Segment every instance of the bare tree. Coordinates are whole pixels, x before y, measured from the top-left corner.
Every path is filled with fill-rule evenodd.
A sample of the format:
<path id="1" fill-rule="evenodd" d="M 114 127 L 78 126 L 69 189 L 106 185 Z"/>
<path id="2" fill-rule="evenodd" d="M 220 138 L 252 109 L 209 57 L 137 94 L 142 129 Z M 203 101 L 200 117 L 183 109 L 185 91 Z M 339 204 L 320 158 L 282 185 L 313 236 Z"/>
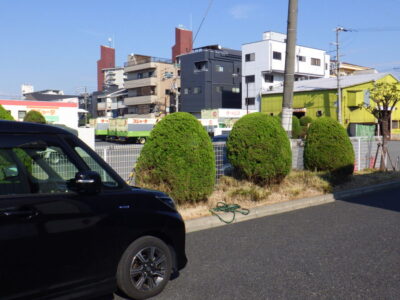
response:
<path id="1" fill-rule="evenodd" d="M 370 99 L 373 101 L 369 104 L 364 103 L 362 106 L 376 118 L 378 122 L 380 129 L 382 137 L 382 151 L 380 169 L 382 170 L 386 170 L 387 146 L 387 141 L 390 140 L 390 123 L 392 112 L 397 104 L 400 100 L 400 83 L 396 82 L 392 83 L 381 82 L 379 83 L 375 83 L 373 88 L 369 90 L 370 92 Z"/>

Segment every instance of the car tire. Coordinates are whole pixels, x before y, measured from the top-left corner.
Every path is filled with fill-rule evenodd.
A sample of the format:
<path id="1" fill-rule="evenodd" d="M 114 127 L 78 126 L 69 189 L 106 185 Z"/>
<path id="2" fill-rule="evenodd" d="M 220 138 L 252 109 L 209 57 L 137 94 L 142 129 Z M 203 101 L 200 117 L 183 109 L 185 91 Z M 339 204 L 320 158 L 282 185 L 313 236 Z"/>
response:
<path id="1" fill-rule="evenodd" d="M 129 297 L 135 299 L 145 299 L 157 295 L 164 289 L 170 278 L 172 270 L 172 254 L 170 248 L 161 239 L 151 236 L 145 236 L 136 240 L 126 249 L 121 258 L 117 270 L 117 284 L 120 290 Z"/>

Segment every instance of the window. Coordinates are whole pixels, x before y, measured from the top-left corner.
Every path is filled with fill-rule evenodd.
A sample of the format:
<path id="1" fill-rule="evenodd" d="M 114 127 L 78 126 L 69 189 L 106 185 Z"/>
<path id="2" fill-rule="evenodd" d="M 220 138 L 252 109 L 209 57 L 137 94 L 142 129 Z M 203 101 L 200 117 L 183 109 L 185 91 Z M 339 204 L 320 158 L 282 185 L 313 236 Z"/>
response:
<path id="1" fill-rule="evenodd" d="M 195 71 L 205 71 L 209 70 L 207 68 L 207 61 L 199 61 L 201 62 L 196 62 L 194 63 L 195 67 Z"/>
<path id="2" fill-rule="evenodd" d="M 137 73 L 137 79 L 142 79 L 143 77 L 143 73 Z"/>
<path id="3" fill-rule="evenodd" d="M 42 136 L 39 137 L 35 136 L 29 137 L 23 136 L 4 135 L 0 137 L 2 141 L 0 148 L 0 195 L 21 194 L 38 194 L 61 193 L 68 193 L 72 191 L 70 181 L 75 178 L 78 169 L 65 153 L 56 140 Z"/>
<path id="4" fill-rule="evenodd" d="M 190 93 L 190 88 L 184 88 L 184 94 L 186 94 L 186 95 Z"/>
<path id="5" fill-rule="evenodd" d="M 217 93 L 222 93 L 223 89 L 223 87 L 221 86 L 216 86 L 215 88 Z"/>
<path id="6" fill-rule="evenodd" d="M 238 87 L 233 87 L 232 90 L 233 93 L 240 93 L 240 88 Z"/>
<path id="7" fill-rule="evenodd" d="M 201 87 L 194 87 L 193 90 L 193 94 L 200 94 L 201 92 Z"/>
<path id="8" fill-rule="evenodd" d="M 23 120 L 26 114 L 26 111 L 18 111 L 18 120 Z"/>
<path id="9" fill-rule="evenodd" d="M 245 83 L 254 83 L 255 81 L 255 75 L 248 75 L 250 76 L 245 76 Z"/>
<path id="10" fill-rule="evenodd" d="M 398 120 L 392 120 L 392 129 L 399 129 L 399 125 L 400 121 Z"/>
<path id="11" fill-rule="evenodd" d="M 249 97 L 247 98 L 246 99 L 246 105 L 254 105 L 255 103 L 255 98 L 253 97 Z"/>
<path id="12" fill-rule="evenodd" d="M 311 65 L 318 66 L 322 65 L 321 64 L 321 60 L 316 58 L 311 58 Z"/>
<path id="13" fill-rule="evenodd" d="M 103 186 L 108 187 L 116 187 L 119 185 L 118 184 L 108 173 L 99 163 L 82 148 L 78 146 L 75 146 L 74 149 L 78 154 L 84 161 L 91 170 L 97 172 L 101 177 Z"/>
<path id="14" fill-rule="evenodd" d="M 245 54 L 245 61 L 247 62 L 256 60 L 255 59 L 255 53 L 248 53 L 250 54 Z"/>
<path id="15" fill-rule="evenodd" d="M 328 65 L 329 64 L 325 63 L 325 70 L 328 70 Z"/>
<path id="16" fill-rule="evenodd" d="M 223 72 L 224 70 L 223 66 L 219 65 L 216 65 L 215 67 L 215 71 L 218 72 Z"/>
<path id="17" fill-rule="evenodd" d="M 273 83 L 274 79 L 273 75 L 269 74 L 263 74 L 264 78 L 265 83 L 266 82 Z"/>
<path id="18" fill-rule="evenodd" d="M 281 60 L 282 59 L 282 55 L 281 52 L 279 52 L 273 51 L 273 59 L 277 60 Z"/>
<path id="19" fill-rule="evenodd" d="M 305 62 L 306 62 L 306 57 L 304 56 L 298 55 L 297 57 L 298 61 Z"/>

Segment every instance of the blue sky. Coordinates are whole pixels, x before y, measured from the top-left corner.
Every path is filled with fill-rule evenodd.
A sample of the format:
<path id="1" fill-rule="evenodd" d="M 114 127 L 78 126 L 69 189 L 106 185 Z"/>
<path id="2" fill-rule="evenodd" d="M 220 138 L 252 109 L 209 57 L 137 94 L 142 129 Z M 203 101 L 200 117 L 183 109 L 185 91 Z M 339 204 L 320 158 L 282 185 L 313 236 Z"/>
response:
<path id="1" fill-rule="evenodd" d="M 116 50 L 116 63 L 122 66 L 129 53 L 135 53 L 170 58 L 171 48 L 174 43 L 174 28 L 181 24 L 196 31 L 209 4 L 209 0 L 129 0 L 116 0 L 112 1 L 94 0 L 0 0 L 0 98 L 20 94 L 20 84 L 25 83 L 34 84 L 35 90 L 48 89 L 61 89 L 68 93 L 75 93 L 85 86 L 92 90 L 96 89 L 96 62 L 99 58 L 99 45 L 106 44 L 109 37 L 113 37 Z M 374 67 L 381 71 L 388 71 L 399 76 L 400 66 L 400 0 L 299 0 L 298 29 L 297 44 L 332 51 L 334 50 L 335 33 L 333 30 L 337 25 L 358 30 L 341 34 L 343 61 Z M 208 15 L 195 42 L 195 47 L 211 44 L 219 44 L 225 47 L 240 49 L 241 44 L 260 40 L 264 31 L 286 32 L 287 12 L 288 0 L 214 0 Z"/>

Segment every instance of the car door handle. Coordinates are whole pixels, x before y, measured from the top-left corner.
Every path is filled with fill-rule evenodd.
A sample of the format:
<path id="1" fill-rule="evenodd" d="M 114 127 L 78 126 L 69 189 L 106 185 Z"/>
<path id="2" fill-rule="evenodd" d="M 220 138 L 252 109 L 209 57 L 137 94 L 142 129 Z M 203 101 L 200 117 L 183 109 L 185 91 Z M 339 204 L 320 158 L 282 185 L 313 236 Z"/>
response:
<path id="1" fill-rule="evenodd" d="M 23 217 L 32 218 L 38 215 L 39 214 L 37 211 L 28 209 L 13 209 L 9 210 L 6 210 L 0 211 L 0 215 L 1 215 L 5 217 Z"/>

